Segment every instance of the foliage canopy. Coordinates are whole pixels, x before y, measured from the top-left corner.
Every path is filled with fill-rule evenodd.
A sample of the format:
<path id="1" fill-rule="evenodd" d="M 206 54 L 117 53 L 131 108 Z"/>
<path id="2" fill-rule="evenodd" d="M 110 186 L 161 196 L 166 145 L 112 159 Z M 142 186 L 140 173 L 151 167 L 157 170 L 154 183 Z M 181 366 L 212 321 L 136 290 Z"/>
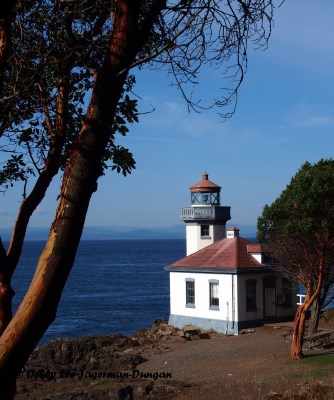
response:
<path id="1" fill-rule="evenodd" d="M 47 162 L 49 152 L 56 148 L 60 155 L 59 167 L 63 169 L 72 151 L 87 113 L 87 98 L 94 85 L 94 80 L 108 54 L 108 44 L 113 32 L 117 5 L 115 1 L 97 0 L 70 1 L 30 0 L 18 4 L 10 33 L 10 51 L 1 85 L 0 110 L 2 117 L 0 121 L 1 151 L 10 155 L 0 161 L 3 166 L 0 176 L 0 185 L 5 189 L 17 181 L 27 182 L 31 174 L 39 175 Z M 222 113 L 225 117 L 233 114 L 237 100 L 238 90 L 247 68 L 247 51 L 250 42 L 257 47 L 265 47 L 271 32 L 274 0 L 231 0 L 163 1 L 152 0 L 137 2 L 137 37 L 144 36 L 145 31 L 150 30 L 146 41 L 140 47 L 128 68 L 134 72 L 129 76 L 123 90 L 123 96 L 118 105 L 117 117 L 109 125 L 109 139 L 100 173 L 108 166 L 124 174 L 130 173 L 136 166 L 131 151 L 118 144 L 117 134 L 123 136 L 128 133 L 128 125 L 138 121 L 137 98 L 131 95 L 135 84 L 135 74 L 142 68 L 165 70 L 172 78 L 173 83 L 179 88 L 189 107 L 197 111 L 214 106 L 223 109 Z M 202 67 L 219 68 L 224 82 L 221 98 L 211 99 L 211 103 L 195 98 L 194 91 L 198 83 Z"/>
<path id="2" fill-rule="evenodd" d="M 258 220 L 258 229 L 257 240 L 270 246 L 273 256 L 278 268 L 290 279 L 300 283 L 305 287 L 306 293 L 305 303 L 302 305 L 296 320 L 300 320 L 301 313 L 305 314 L 313 304 L 315 312 L 310 324 L 312 334 L 317 328 L 320 309 L 326 305 L 333 298 L 334 282 L 334 159 L 323 159 L 314 164 L 305 162 L 279 197 L 270 205 L 265 206 L 262 214 Z M 294 348 L 292 358 L 302 358 L 301 346 L 303 335 L 305 318 L 303 316 L 301 325 L 296 330 L 295 337 L 300 331 L 299 349 Z"/>
<path id="3" fill-rule="evenodd" d="M 295 237 L 305 234 L 312 235 L 323 235 L 329 238 L 334 238 L 334 162 L 332 159 L 322 160 L 313 165 L 308 162 L 305 162 L 282 193 L 270 206 L 266 205 L 261 216 L 258 221 L 258 241 L 265 242 L 269 242 L 279 235 L 288 235 Z"/>
<path id="4" fill-rule="evenodd" d="M 277 256 L 280 248 L 290 249 L 285 258 L 283 249 L 280 255 L 280 260 L 289 263 L 289 258 L 295 257 L 295 261 L 299 258 L 305 264 L 317 264 L 318 251 L 321 251 L 329 267 L 334 263 L 334 159 L 322 159 L 317 164 L 304 163 L 286 188 L 276 200 L 270 205 L 265 206 L 262 214 L 258 220 L 258 231 L 257 240 L 277 248 L 274 252 Z"/>

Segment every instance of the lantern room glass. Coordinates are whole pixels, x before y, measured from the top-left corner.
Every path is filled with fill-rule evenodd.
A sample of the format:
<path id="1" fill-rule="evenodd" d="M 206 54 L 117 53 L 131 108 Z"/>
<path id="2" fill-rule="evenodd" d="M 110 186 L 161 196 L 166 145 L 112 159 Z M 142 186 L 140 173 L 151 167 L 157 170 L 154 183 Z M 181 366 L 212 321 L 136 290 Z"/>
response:
<path id="1" fill-rule="evenodd" d="M 219 205 L 220 203 L 220 193 L 218 192 L 192 192 L 191 195 L 191 203 L 195 205 Z"/>

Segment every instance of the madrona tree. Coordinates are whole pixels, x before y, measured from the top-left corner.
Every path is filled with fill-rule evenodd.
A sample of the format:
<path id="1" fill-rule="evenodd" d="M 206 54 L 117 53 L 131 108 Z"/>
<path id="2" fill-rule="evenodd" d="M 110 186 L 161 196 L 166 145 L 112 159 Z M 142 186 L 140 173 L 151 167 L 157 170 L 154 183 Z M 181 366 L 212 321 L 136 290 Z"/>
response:
<path id="1" fill-rule="evenodd" d="M 298 307 L 294 323 L 294 329 L 291 347 L 291 359 L 303 359 L 302 347 L 307 312 L 313 304 L 316 311 L 314 314 L 315 324 L 312 329 L 316 329 L 318 318 L 317 312 L 332 298 L 334 286 L 334 159 L 323 159 L 314 164 L 304 163 L 283 192 L 270 206 L 266 205 L 258 221 L 258 242 L 269 244 L 277 268 L 288 278 L 303 285 L 306 293 L 304 303 Z"/>
<path id="2" fill-rule="evenodd" d="M 7 55 L 2 86 L 0 133 L 2 137 L 1 152 L 9 155 L 0 172 L 0 183 L 5 190 L 16 181 L 23 181 L 23 200 L 19 209 L 10 244 L 6 250 L 2 245 L 0 269 L 1 276 L 0 303 L 0 334 L 4 330 L 11 318 L 11 308 L 12 292 L 10 283 L 12 275 L 19 260 L 27 226 L 31 215 L 43 198 L 53 178 L 61 168 L 65 166 L 73 150 L 84 119 L 84 97 L 93 84 L 90 69 L 97 69 L 104 55 L 108 31 L 104 26 L 111 17 L 107 10 L 98 3 L 93 7 L 84 2 L 76 7 L 57 4 L 53 6 L 47 2 L 30 3 L 26 2 L 23 10 L 17 10 L 15 23 L 7 27 Z M 112 161 L 112 168 L 121 169 L 125 175 L 135 166 L 130 152 L 114 142 L 116 133 L 126 134 L 126 122 L 137 121 L 136 102 L 130 99 L 126 92 L 130 90 L 134 82 L 133 77 L 127 76 L 116 109 L 116 116 L 111 127 L 108 140 L 101 163 L 101 174 L 108 159 Z M 37 176 L 33 180 L 33 184 L 28 185 L 28 178 L 33 175 Z M 80 34 L 71 33 L 73 23 Z M 80 13 L 85 13 L 85 17 L 80 17 Z M 80 63 L 86 67 L 79 68 Z"/>
<path id="3" fill-rule="evenodd" d="M 9 246 L 0 245 L 0 375 L 2 399 L 14 397 L 16 376 L 49 325 L 54 320 L 62 291 L 73 264 L 91 196 L 97 188 L 97 181 L 108 166 L 126 174 L 134 168 L 134 161 L 130 152 L 117 143 L 118 137 L 127 133 L 127 124 L 138 121 L 137 103 L 131 94 L 135 83 L 135 76 L 143 68 L 161 69 L 169 73 L 191 109 L 199 109 L 212 106 L 222 107 L 224 117 L 233 114 L 239 88 L 247 67 L 247 50 L 250 42 L 257 47 L 265 46 L 270 35 L 275 0 L 181 0 L 93 0 L 10 0 L 0 5 L 0 130 L 2 151 L 8 158 L 2 158 L 1 184 L 4 190 L 16 182 L 22 182 L 23 199 L 18 214 Z M 47 242 L 38 262 L 30 287 L 14 316 L 11 311 L 12 288 L 11 278 L 19 259 L 29 220 L 59 170 L 63 171 L 59 201 Z M 222 72 L 222 96 L 205 105 L 192 94 L 202 67 L 220 67 Z"/>

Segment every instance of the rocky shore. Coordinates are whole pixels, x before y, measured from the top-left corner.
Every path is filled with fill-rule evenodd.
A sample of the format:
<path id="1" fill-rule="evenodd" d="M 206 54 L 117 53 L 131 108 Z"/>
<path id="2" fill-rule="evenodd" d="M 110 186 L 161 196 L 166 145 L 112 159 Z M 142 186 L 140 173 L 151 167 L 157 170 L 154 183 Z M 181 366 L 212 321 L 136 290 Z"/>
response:
<path id="1" fill-rule="evenodd" d="M 227 336 L 211 331 L 203 331 L 191 326 L 180 329 L 173 328 L 164 321 L 155 321 L 151 327 L 140 331 L 130 337 L 119 334 L 115 335 L 53 340 L 34 351 L 19 378 L 17 399 L 60 400 L 124 400 L 199 399 L 289 399 L 293 397 L 285 397 L 291 388 L 291 376 L 295 377 L 293 383 L 297 392 L 312 382 L 306 378 L 311 366 L 304 362 L 289 362 L 289 344 L 283 341 L 283 332 L 269 327 L 262 327 L 241 332 L 238 336 Z M 329 329 L 334 327 L 334 313 L 323 316 L 321 324 Z M 327 387 L 333 387 L 334 381 L 330 373 L 320 381 Z M 331 346 L 316 354 L 332 354 L 334 350 Z M 314 351 L 305 354 L 308 358 L 313 355 Z M 298 397 L 304 400 L 308 397 Z"/>
<path id="2" fill-rule="evenodd" d="M 170 343 L 207 339 L 221 335 L 215 332 L 201 331 L 191 326 L 184 329 L 178 329 L 169 325 L 164 321 L 155 321 L 151 328 L 141 330 L 131 337 L 124 336 L 120 334 L 104 336 L 97 336 L 69 339 L 55 339 L 40 347 L 35 349 L 18 380 L 18 392 L 17 399 L 70 399 L 93 400 L 109 399 L 114 400 L 150 398 L 155 399 L 168 398 L 172 395 L 180 392 L 180 388 L 189 385 L 173 380 L 171 373 L 160 371 L 150 371 L 142 372 L 139 367 L 152 355 L 170 351 Z"/>

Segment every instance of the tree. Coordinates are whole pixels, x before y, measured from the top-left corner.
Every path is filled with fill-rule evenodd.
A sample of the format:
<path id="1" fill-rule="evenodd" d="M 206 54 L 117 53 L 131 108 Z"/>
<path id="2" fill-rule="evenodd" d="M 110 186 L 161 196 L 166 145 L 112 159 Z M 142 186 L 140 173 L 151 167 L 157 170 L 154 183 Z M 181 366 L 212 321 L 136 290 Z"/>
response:
<path id="1" fill-rule="evenodd" d="M 198 110 L 205 108 L 192 94 L 202 65 L 225 67 L 224 80 L 226 84 L 222 98 L 207 106 L 225 107 L 224 116 L 232 115 L 236 104 L 238 90 L 247 67 L 247 48 L 250 41 L 259 46 L 265 46 L 270 35 L 274 0 L 200 0 L 196 1 L 136 0 L 85 0 L 79 1 L 28 0 L 21 3 L 14 2 L 10 13 L 0 14 L 0 19 L 5 22 L 0 28 L 0 53 L 1 49 L 1 32 L 5 32 L 8 38 L 0 59 L 1 110 L 0 133 L 4 142 L 1 149 L 10 155 L 0 175 L 1 183 L 5 189 L 16 181 L 23 181 L 23 198 L 8 250 L 0 243 L 0 317 L 2 334 L 0 340 L 0 364 L 1 398 L 11 399 L 15 392 L 15 377 L 55 316 L 60 297 L 75 258 L 91 196 L 97 188 L 97 181 L 111 162 L 111 168 L 125 174 L 131 172 L 135 165 L 131 153 L 115 142 L 117 134 L 125 135 L 128 129 L 126 124 L 138 121 L 137 102 L 129 97 L 135 82 L 133 74 L 139 72 L 141 68 L 164 68 L 170 73 L 190 108 Z M 53 178 L 61 168 L 63 175 L 58 206 L 47 242 L 36 267 L 36 271 L 26 295 L 14 316 L 11 315 L 11 277 L 19 259 L 30 217 L 43 198 Z M 92 93 L 86 109 L 84 100 L 87 92 Z M 32 188 L 28 194 L 29 183 Z"/>
<path id="2" fill-rule="evenodd" d="M 304 163 L 283 192 L 270 206 L 266 205 L 258 221 L 258 241 L 270 245 L 276 266 L 286 277 L 300 283 L 305 287 L 306 295 L 304 303 L 298 307 L 294 323 L 293 340 L 291 346 L 291 359 L 303 359 L 302 346 L 305 326 L 306 314 L 314 302 L 323 305 L 326 297 L 334 283 L 333 269 L 334 263 L 334 159 L 322 160 L 315 164 Z"/>
<path id="3" fill-rule="evenodd" d="M 75 7 L 71 4 L 59 7 L 58 3 L 52 6 L 47 2 L 40 1 L 25 5 L 24 12 L 18 12 L 15 23 L 10 27 L 13 33 L 10 43 L 15 51 L 8 50 L 9 57 L 7 64 L 2 101 L 0 105 L 2 116 L 0 130 L 2 137 L 6 139 L 1 151 L 11 154 L 0 173 L 0 184 L 5 188 L 12 185 L 16 180 L 25 182 L 22 203 L 18 213 L 10 244 L 6 252 L 2 245 L 0 266 L 2 293 L 0 297 L 0 334 L 11 320 L 11 304 L 13 292 L 10 285 L 12 275 L 19 260 L 27 226 L 31 215 L 43 198 L 53 178 L 69 159 L 82 125 L 84 96 L 93 84 L 90 71 L 87 67 L 79 69 L 79 62 L 86 66 L 89 61 L 89 68 L 98 68 L 104 55 L 104 47 L 109 36 L 108 26 L 104 28 L 105 23 L 109 19 L 110 11 L 97 2 L 92 6 L 86 1 Z M 133 87 L 134 79 L 128 75 L 116 110 L 117 116 L 112 125 L 102 161 L 102 168 L 108 159 L 113 160 L 112 168 L 116 168 L 125 174 L 135 167 L 131 154 L 124 148 L 115 144 L 114 139 L 117 132 L 124 134 L 127 128 L 125 124 L 137 121 L 136 101 L 131 100 L 126 93 Z M 37 175 L 33 188 L 28 194 L 25 188 L 30 174 Z M 80 35 L 73 33 L 71 23 L 80 31 Z M 85 17 L 79 17 L 85 11 Z"/>
<path id="4" fill-rule="evenodd" d="M 321 313 L 334 299 L 334 265 L 332 265 L 325 277 L 323 282 L 319 296 L 315 299 L 312 305 L 311 316 L 310 314 L 308 332 L 309 335 L 313 334 L 317 332 Z"/>
<path id="5" fill-rule="evenodd" d="M 11 26 L 13 21 L 15 17 L 15 9 L 17 5 L 17 0 L 9 0 L 0 4 L 0 94 L 2 90 L 2 85 L 4 78 L 5 67 L 10 54 L 11 48 Z"/>

